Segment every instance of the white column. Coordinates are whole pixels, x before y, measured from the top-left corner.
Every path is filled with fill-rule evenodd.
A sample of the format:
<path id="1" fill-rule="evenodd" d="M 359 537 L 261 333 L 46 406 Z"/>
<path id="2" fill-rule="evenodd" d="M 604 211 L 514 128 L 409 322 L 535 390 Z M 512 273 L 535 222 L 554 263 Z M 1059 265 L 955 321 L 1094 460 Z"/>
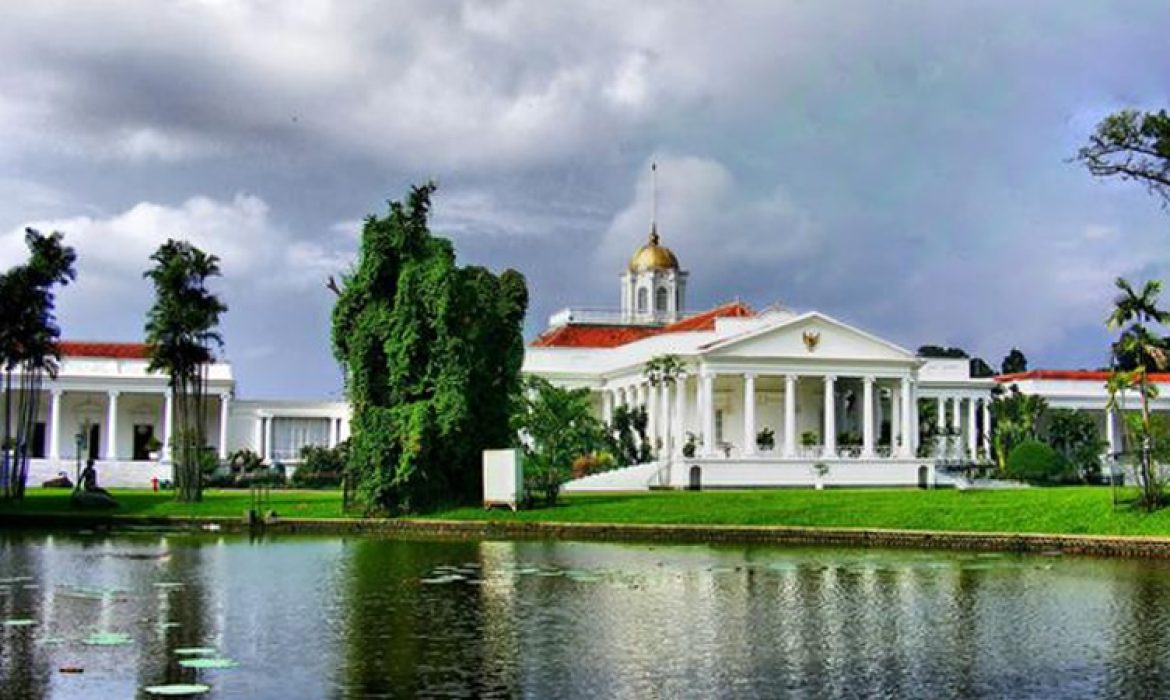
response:
<path id="1" fill-rule="evenodd" d="M 946 424 L 946 398 L 943 396 L 939 396 L 937 400 L 937 430 L 940 435 L 944 432 Z"/>
<path id="2" fill-rule="evenodd" d="M 1118 452 L 1115 419 L 1115 412 L 1112 410 L 1106 410 L 1104 414 L 1106 437 L 1109 453 L 1112 454 Z"/>
<path id="3" fill-rule="evenodd" d="M 656 422 L 658 439 L 661 443 L 660 457 L 668 457 L 672 448 L 670 437 L 670 393 L 670 385 L 666 382 L 662 382 L 657 389 L 656 405 L 657 409 L 657 418 Z"/>
<path id="4" fill-rule="evenodd" d="M 672 430 L 674 437 L 673 453 L 677 456 L 681 456 L 683 447 L 686 441 L 685 429 L 686 423 L 687 391 L 687 379 L 685 375 L 681 375 L 676 378 L 675 393 L 675 412 L 673 418 L 674 423 Z"/>
<path id="5" fill-rule="evenodd" d="M 785 386 L 784 443 L 784 456 L 790 458 L 795 456 L 796 452 L 796 399 L 797 379 L 795 375 L 790 374 L 785 376 Z"/>
<path id="6" fill-rule="evenodd" d="M 109 461 L 117 461 L 117 446 L 116 442 L 117 434 L 117 409 L 119 392 L 111 389 L 108 394 L 107 429 L 105 459 Z"/>
<path id="7" fill-rule="evenodd" d="M 900 395 L 901 421 L 902 437 L 900 453 L 903 457 L 908 457 L 912 455 L 911 450 L 910 420 L 911 394 L 910 379 L 905 377 L 901 380 Z"/>
<path id="8" fill-rule="evenodd" d="M 863 434 L 863 457 L 873 457 L 875 444 L 874 431 L 874 388 L 875 378 L 867 375 L 863 380 L 863 404 L 862 408 Z"/>
<path id="9" fill-rule="evenodd" d="M 744 441 L 743 454 L 753 456 L 756 452 L 756 410 L 755 381 L 756 377 L 755 373 L 748 372 L 743 374 L 744 382 Z"/>
<path id="10" fill-rule="evenodd" d="M 174 410 L 173 401 L 173 392 L 169 387 L 165 392 L 164 397 L 163 420 L 163 437 L 162 437 L 164 461 L 168 462 L 172 461 L 173 449 L 172 443 Z"/>
<path id="11" fill-rule="evenodd" d="M 901 434 L 901 420 L 902 416 L 901 407 L 901 396 L 897 387 L 891 387 L 890 394 L 891 418 L 891 430 L 890 435 L 891 451 L 891 455 L 895 455 L 899 454 L 899 448 L 898 446 Z"/>
<path id="12" fill-rule="evenodd" d="M 614 403 L 614 396 L 612 391 L 608 389 L 602 390 L 602 419 L 604 423 L 608 425 L 612 422 Z"/>
<path id="13" fill-rule="evenodd" d="M 716 454 L 717 448 L 715 441 L 714 381 L 714 375 L 708 371 L 704 371 L 701 376 L 701 380 L 703 399 L 703 443 L 704 451 L 707 456 L 712 456 Z"/>
<path id="14" fill-rule="evenodd" d="M 63 393 L 61 389 L 52 389 L 50 392 L 50 418 L 48 428 L 48 455 L 49 459 L 56 460 L 60 459 L 60 420 L 62 397 Z"/>
<path id="15" fill-rule="evenodd" d="M 328 446 L 331 448 L 336 447 L 339 441 L 339 423 L 337 419 L 331 417 L 329 425 Z"/>
<path id="16" fill-rule="evenodd" d="M 982 440 L 985 456 L 989 458 L 991 454 L 991 423 L 990 400 L 985 397 L 982 401 L 982 411 L 983 431 Z"/>
<path id="17" fill-rule="evenodd" d="M 920 419 L 919 410 L 918 387 L 917 381 L 911 381 L 910 406 L 911 455 L 918 455 L 920 436 L 920 427 L 919 423 Z"/>
<path id="18" fill-rule="evenodd" d="M 647 409 L 647 435 L 652 451 L 655 447 L 658 436 L 658 414 L 657 387 L 648 382 L 644 385 L 645 397 L 645 402 Z"/>
<path id="19" fill-rule="evenodd" d="M 228 456 L 228 429 L 231 397 L 229 393 L 220 393 L 219 451 L 219 459 L 226 460 Z"/>
<path id="20" fill-rule="evenodd" d="M 822 456 L 831 458 L 836 456 L 836 419 L 835 410 L 836 406 L 835 395 L 835 376 L 829 375 L 824 377 L 824 410 L 823 433 L 823 447 Z"/>
<path id="21" fill-rule="evenodd" d="M 976 399 L 968 398 L 968 424 L 967 447 L 969 457 L 974 458 L 977 452 L 977 442 L 978 436 L 977 421 L 976 417 L 977 413 Z"/>
<path id="22" fill-rule="evenodd" d="M 273 458 L 273 436 L 274 432 L 273 423 L 273 416 L 267 416 L 265 423 L 265 427 L 264 452 L 263 456 L 265 461 L 271 462 Z"/>
<path id="23" fill-rule="evenodd" d="M 962 399 L 959 397 L 953 397 L 952 402 L 952 426 L 953 430 L 956 435 L 961 435 L 961 403 Z"/>

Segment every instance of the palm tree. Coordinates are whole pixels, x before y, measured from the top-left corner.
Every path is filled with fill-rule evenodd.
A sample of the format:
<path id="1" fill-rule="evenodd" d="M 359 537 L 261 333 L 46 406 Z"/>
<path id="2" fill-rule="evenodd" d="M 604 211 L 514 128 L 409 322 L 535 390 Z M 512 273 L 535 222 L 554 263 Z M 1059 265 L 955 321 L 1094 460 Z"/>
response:
<path id="1" fill-rule="evenodd" d="M 3 430 L 2 482 L 5 497 L 23 498 L 27 476 L 31 442 L 38 413 L 44 375 L 55 377 L 59 355 L 57 340 L 61 332 L 56 323 L 54 286 L 67 284 L 75 278 L 75 250 L 62 244 L 63 236 L 60 232 L 44 235 L 33 229 L 26 229 L 26 243 L 30 252 L 29 263 L 13 268 L 0 277 L 0 361 L 4 374 L 5 402 L 5 419 Z"/>
<path id="2" fill-rule="evenodd" d="M 149 371 L 161 371 L 167 373 L 174 400 L 176 433 L 171 437 L 177 500 L 184 502 L 201 501 L 202 464 L 205 444 L 207 367 L 216 359 L 212 347 L 223 347 L 222 338 L 217 329 L 220 315 L 228 309 L 206 286 L 208 278 L 221 275 L 217 257 L 203 252 L 186 241 L 171 240 L 163 244 L 150 258 L 156 264 L 143 275 L 154 283 L 156 301 L 147 314 L 146 337 L 150 355 Z"/>
<path id="3" fill-rule="evenodd" d="M 1167 366 L 1167 354 L 1162 340 L 1148 330 L 1147 323 L 1167 324 L 1170 320 L 1170 313 L 1157 307 L 1162 285 L 1158 280 L 1147 281 L 1138 292 L 1126 279 L 1118 278 L 1115 283 L 1119 291 L 1114 300 L 1114 308 L 1107 321 L 1108 328 L 1122 331 L 1113 349 L 1113 373 L 1107 385 L 1110 396 L 1108 407 L 1111 411 L 1118 404 L 1118 397 L 1128 389 L 1137 386 L 1141 403 L 1141 417 L 1139 428 L 1140 447 L 1138 480 L 1142 489 L 1144 505 L 1151 510 L 1158 505 L 1161 498 L 1152 460 L 1150 399 L 1157 397 L 1157 387 L 1150 383 L 1148 375 L 1150 370 L 1164 370 Z M 1133 369 L 1123 366 L 1127 361 L 1133 363 Z"/>

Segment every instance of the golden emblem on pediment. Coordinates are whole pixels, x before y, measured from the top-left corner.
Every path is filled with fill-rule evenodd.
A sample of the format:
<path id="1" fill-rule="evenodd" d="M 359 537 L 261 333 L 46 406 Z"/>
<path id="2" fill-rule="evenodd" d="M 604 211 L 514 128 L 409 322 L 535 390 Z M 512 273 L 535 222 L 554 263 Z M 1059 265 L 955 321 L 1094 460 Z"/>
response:
<path id="1" fill-rule="evenodd" d="M 820 340 L 820 333 L 816 331 L 804 331 L 802 338 L 807 350 L 810 352 L 814 351 L 818 345 Z"/>

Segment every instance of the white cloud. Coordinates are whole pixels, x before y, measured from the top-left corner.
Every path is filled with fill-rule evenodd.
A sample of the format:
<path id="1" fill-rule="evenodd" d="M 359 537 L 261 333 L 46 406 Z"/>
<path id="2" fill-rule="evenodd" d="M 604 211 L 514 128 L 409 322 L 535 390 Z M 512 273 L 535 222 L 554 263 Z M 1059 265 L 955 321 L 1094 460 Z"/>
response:
<path id="1" fill-rule="evenodd" d="M 167 238 L 181 238 L 220 258 L 223 279 L 215 284 L 225 289 L 230 300 L 262 294 L 294 294 L 322 287 L 327 276 L 344 268 L 352 258 L 353 241 L 335 233 L 320 241 L 295 240 L 284 228 L 272 220 L 268 204 L 258 197 L 240 194 L 228 201 L 202 196 L 193 197 L 176 206 L 145 201 L 109 217 L 82 216 L 33 222 L 28 225 L 44 232 L 61 231 L 78 256 L 78 280 L 61 295 L 64 313 L 75 316 L 131 314 L 127 309 L 144 310 L 150 290 L 142 275 L 150 265 L 149 257 Z M 26 257 L 22 227 L 0 236 L 0 270 L 19 263 Z"/>
<path id="2" fill-rule="evenodd" d="M 729 271 L 771 267 L 778 269 L 786 262 L 812 255 L 818 248 L 814 222 L 809 214 L 791 200 L 782 188 L 777 187 L 760 194 L 749 193 L 724 165 L 713 159 L 690 156 L 658 153 L 645 163 L 636 183 L 632 201 L 612 219 L 598 250 L 598 266 L 605 270 L 619 270 L 635 249 L 644 242 L 649 230 L 653 193 L 650 163 L 658 164 L 658 229 L 663 243 L 675 252 L 683 266 L 710 280 L 724 277 Z"/>

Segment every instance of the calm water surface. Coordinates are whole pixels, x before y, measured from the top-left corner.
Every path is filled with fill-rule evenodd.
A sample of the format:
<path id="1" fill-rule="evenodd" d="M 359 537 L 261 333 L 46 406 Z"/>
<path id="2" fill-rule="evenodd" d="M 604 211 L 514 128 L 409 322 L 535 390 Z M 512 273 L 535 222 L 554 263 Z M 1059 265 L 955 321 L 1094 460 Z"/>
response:
<path id="1" fill-rule="evenodd" d="M 1037 697 L 1167 697 L 1170 692 L 1170 566 L 1157 562 L 842 549 L 664 546 L 580 543 L 411 541 L 360 537 L 249 537 L 158 533 L 72 535 L 0 532 L 0 696 L 7 698 L 146 698 L 143 687 L 195 681 L 211 686 L 208 698 L 506 697 Z M 205 647 L 239 665 L 228 669 L 185 669 L 175 649 Z M 94 633 L 124 634 L 124 644 L 93 646 Z"/>

